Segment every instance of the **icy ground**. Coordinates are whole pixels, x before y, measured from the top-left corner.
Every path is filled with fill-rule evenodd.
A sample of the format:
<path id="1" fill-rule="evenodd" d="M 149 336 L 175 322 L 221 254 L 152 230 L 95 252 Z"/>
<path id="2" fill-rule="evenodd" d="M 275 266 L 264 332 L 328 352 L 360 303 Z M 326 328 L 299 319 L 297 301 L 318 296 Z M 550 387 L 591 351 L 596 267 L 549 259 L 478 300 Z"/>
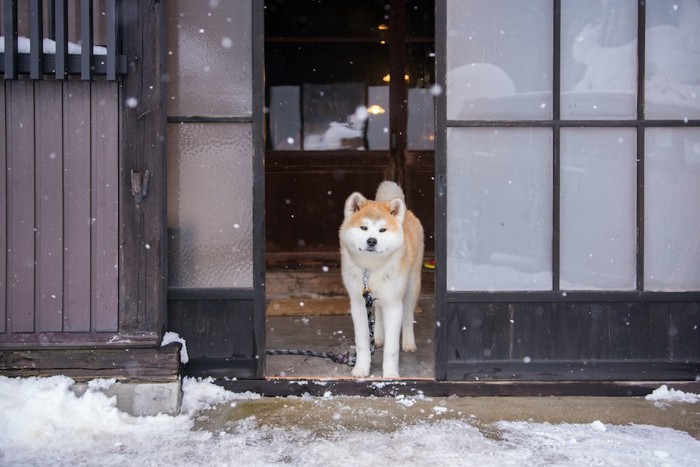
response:
<path id="1" fill-rule="evenodd" d="M 116 409 L 114 400 L 106 397 L 98 390 L 112 382 L 96 379 L 81 398 L 70 390 L 73 381 L 66 377 L 12 379 L 0 376 L 0 466 L 92 465 L 241 465 L 298 465 L 302 466 L 375 465 L 487 466 L 498 465 L 625 465 L 682 466 L 698 465 L 700 442 L 684 432 L 647 425 L 606 425 L 599 421 L 585 424 L 554 424 L 525 422 L 499 422 L 487 427 L 461 420 L 441 418 L 446 408 L 435 404 L 423 420 L 404 424 L 393 429 L 377 428 L 370 423 L 349 428 L 341 424 L 307 428 L 271 426 L 261 423 L 262 417 L 253 410 L 241 417 L 221 424 L 208 423 L 223 409 L 251 407 L 259 395 L 230 393 L 206 380 L 184 379 L 183 413 L 178 416 L 133 417 Z M 696 403 L 700 397 L 662 387 L 647 397 L 656 404 Z M 332 420 L 339 420 L 348 415 L 347 399 L 330 396 L 322 398 L 308 398 L 303 406 L 313 408 L 317 402 L 336 403 Z M 394 401 L 384 399 L 382 403 L 398 404 L 406 408 L 416 402 L 434 404 L 429 398 L 416 401 L 398 396 Z M 292 404 L 292 397 L 281 402 Z"/>

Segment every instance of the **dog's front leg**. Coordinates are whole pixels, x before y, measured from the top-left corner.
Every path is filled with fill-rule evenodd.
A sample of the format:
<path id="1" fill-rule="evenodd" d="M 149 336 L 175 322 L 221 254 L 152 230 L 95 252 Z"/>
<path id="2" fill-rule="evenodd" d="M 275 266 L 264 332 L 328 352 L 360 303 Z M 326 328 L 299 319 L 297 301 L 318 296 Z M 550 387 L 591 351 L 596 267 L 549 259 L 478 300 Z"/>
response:
<path id="1" fill-rule="evenodd" d="M 388 306 L 382 307 L 384 323 L 384 336 L 385 340 L 383 362 L 383 378 L 395 378 L 399 377 L 399 350 L 402 316 L 402 305 Z"/>
<path id="2" fill-rule="evenodd" d="M 384 342 L 384 330 L 383 315 L 382 311 L 381 306 L 375 303 L 374 308 L 375 327 L 374 329 L 375 347 L 378 348 L 382 347 Z"/>
<path id="3" fill-rule="evenodd" d="M 363 301 L 353 299 L 351 302 L 351 311 L 354 327 L 356 351 L 356 362 L 351 374 L 355 377 L 366 377 L 370 376 L 371 357 L 369 327 L 367 313 L 364 307 Z"/>

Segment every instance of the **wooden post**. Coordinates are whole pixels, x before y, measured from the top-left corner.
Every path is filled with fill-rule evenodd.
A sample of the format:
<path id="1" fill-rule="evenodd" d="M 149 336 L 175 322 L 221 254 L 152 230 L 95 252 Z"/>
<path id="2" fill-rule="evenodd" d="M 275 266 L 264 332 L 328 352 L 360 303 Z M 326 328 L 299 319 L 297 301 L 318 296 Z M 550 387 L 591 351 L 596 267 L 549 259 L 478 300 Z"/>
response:
<path id="1" fill-rule="evenodd" d="M 80 24 L 81 36 L 81 79 L 87 81 L 91 80 L 93 74 L 92 67 L 93 45 L 93 4 L 92 0 L 81 0 Z"/>
<path id="2" fill-rule="evenodd" d="M 4 58 L 4 79 L 17 79 L 17 40 L 18 36 L 17 23 L 17 4 L 16 0 L 5 0 L 4 5 L 4 22 L 3 27 L 5 47 Z"/>
<path id="3" fill-rule="evenodd" d="M 30 53 L 30 79 L 41 79 L 43 75 L 43 19 L 42 4 L 41 0 L 30 0 L 30 42 L 31 46 Z"/>
<path id="4" fill-rule="evenodd" d="M 56 48 L 55 55 L 55 73 L 56 79 L 63 80 L 67 78 L 67 68 L 68 64 L 67 60 L 68 34 L 67 11 L 67 0 L 57 0 L 55 3 L 55 44 Z"/>
<path id="5" fill-rule="evenodd" d="M 165 240 L 166 218 L 165 191 L 165 138 L 166 124 L 163 76 L 165 59 L 164 2 L 156 0 L 123 1 L 124 16 L 123 33 L 127 58 L 127 74 L 124 78 L 120 100 L 122 118 L 120 136 L 120 178 L 119 201 L 120 208 L 119 293 L 119 333 L 163 333 L 166 314 L 166 249 Z M 151 175 L 148 194 L 139 205 L 131 195 L 130 180 L 132 170 L 143 173 L 148 169 Z"/>

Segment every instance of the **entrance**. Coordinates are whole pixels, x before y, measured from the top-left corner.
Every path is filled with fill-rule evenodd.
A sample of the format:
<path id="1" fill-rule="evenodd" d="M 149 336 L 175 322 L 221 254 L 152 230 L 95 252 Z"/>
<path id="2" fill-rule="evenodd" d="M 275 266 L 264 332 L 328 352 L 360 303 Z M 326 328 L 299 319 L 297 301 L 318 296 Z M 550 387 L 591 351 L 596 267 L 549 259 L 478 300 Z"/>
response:
<path id="1" fill-rule="evenodd" d="M 300 348 L 318 351 L 343 352 L 355 343 L 348 303 L 340 275 L 338 229 L 342 221 L 345 198 L 356 190 L 372 198 L 378 184 L 385 179 L 397 181 L 405 191 L 407 204 L 420 219 L 425 229 L 426 259 L 432 259 L 434 248 L 434 96 L 436 92 L 434 58 L 434 2 L 411 0 L 307 0 L 290 2 L 267 0 L 265 7 L 265 98 L 266 102 L 265 203 L 267 326 L 267 348 Z M 419 351 L 414 355 L 402 354 L 402 377 L 434 377 L 434 311 L 432 270 L 426 268 L 416 328 Z M 300 356 L 269 356 L 266 361 L 267 377 L 349 377 L 350 368 L 328 361 Z"/>

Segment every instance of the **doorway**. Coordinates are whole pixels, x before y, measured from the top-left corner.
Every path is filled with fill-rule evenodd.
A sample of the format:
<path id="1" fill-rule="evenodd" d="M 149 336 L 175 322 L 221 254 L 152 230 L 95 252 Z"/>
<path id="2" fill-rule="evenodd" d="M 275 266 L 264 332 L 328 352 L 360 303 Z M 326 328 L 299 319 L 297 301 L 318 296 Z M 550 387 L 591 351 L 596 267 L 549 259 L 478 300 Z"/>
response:
<path id="1" fill-rule="evenodd" d="M 426 233 L 426 265 L 416 327 L 418 353 L 401 355 L 401 375 L 408 378 L 434 378 L 434 327 L 433 271 L 429 268 L 434 249 L 434 98 L 436 93 L 434 57 L 434 2 L 411 0 L 265 0 L 265 67 L 266 137 L 265 162 L 266 333 L 267 349 L 302 349 L 326 352 L 345 352 L 355 343 L 347 299 L 340 275 L 337 233 L 342 220 L 344 200 L 355 190 L 371 198 L 382 179 L 394 180 L 404 188 L 407 204 L 421 220 Z M 315 357 L 293 356 L 267 356 L 265 374 L 269 377 L 349 377 L 351 367 Z M 374 355 L 372 371 L 381 370 L 381 351 Z"/>

